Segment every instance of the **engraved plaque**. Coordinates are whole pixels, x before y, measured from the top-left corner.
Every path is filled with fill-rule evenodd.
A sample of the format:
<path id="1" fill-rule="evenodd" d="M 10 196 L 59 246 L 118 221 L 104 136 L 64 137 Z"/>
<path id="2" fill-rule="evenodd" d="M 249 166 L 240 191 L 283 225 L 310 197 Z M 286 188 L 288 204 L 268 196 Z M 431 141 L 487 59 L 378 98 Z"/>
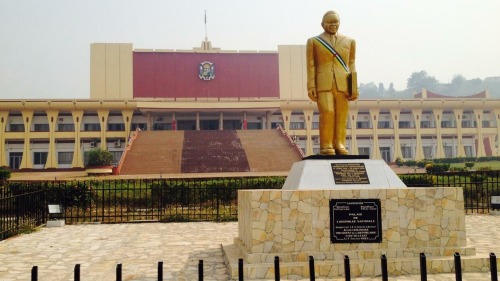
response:
<path id="1" fill-rule="evenodd" d="M 382 242 L 381 204 L 379 199 L 330 199 L 330 223 L 331 243 L 378 243 Z"/>
<path id="2" fill-rule="evenodd" d="M 334 178 L 335 184 L 341 185 L 342 184 L 370 184 L 369 180 L 364 163 L 331 163 L 332 170 Z"/>

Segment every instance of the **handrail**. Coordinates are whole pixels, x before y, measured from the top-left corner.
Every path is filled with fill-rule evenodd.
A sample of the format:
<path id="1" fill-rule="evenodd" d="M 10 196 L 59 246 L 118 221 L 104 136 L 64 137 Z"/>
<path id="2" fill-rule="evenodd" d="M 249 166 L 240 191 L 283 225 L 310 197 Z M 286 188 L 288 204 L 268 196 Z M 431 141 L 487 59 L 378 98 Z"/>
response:
<path id="1" fill-rule="evenodd" d="M 306 157 L 306 155 L 305 154 L 296 141 L 294 141 L 284 129 L 278 124 L 277 128 L 275 128 L 281 131 L 281 132 L 289 141 L 299 154 L 302 158 Z"/>
<path id="2" fill-rule="evenodd" d="M 140 128 L 137 128 L 130 136 L 127 143 L 125 148 L 122 154 L 119 162 L 117 167 L 116 168 L 116 173 L 119 174 L 120 174 L 121 168 L 122 166 L 127 153 L 130 149 L 132 145 L 132 144 L 137 137 L 140 131 L 141 131 Z"/>

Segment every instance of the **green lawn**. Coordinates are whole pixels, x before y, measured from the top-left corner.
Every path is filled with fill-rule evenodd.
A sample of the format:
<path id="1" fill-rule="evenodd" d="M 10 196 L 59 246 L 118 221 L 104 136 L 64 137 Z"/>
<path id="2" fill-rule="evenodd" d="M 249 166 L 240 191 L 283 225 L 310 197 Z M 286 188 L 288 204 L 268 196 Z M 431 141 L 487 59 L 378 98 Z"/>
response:
<path id="1" fill-rule="evenodd" d="M 491 161 L 489 162 L 475 162 L 475 165 L 471 168 L 474 170 L 476 170 L 482 167 L 489 167 L 493 170 L 500 170 L 500 161 Z M 465 163 L 454 163 L 449 167 L 465 167 Z"/>

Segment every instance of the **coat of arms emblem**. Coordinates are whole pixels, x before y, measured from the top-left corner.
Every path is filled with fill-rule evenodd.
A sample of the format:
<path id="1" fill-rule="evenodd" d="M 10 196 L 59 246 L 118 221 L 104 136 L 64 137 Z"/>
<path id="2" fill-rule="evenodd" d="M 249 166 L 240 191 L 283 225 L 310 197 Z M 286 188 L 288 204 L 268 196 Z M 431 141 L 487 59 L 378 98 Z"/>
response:
<path id="1" fill-rule="evenodd" d="M 200 63 L 199 68 L 199 78 L 203 80 L 213 80 L 215 77 L 214 64 L 208 61 L 203 61 L 205 62 Z"/>

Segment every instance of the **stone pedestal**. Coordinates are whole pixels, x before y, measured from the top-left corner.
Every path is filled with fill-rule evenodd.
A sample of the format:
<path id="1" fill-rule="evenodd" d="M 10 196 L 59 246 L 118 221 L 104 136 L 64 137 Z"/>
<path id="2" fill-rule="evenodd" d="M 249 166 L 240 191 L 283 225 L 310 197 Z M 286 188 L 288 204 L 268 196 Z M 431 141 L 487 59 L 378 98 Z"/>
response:
<path id="1" fill-rule="evenodd" d="M 243 190 L 238 192 L 238 211 L 239 233 L 233 244 L 223 246 L 226 262 L 233 279 L 237 278 L 237 264 L 239 257 L 244 259 L 245 277 L 252 279 L 272 279 L 274 275 L 274 260 L 277 255 L 280 260 L 280 275 L 292 278 L 304 278 L 309 276 L 308 257 L 314 256 L 316 276 L 327 278 L 344 276 L 344 258 L 349 255 L 351 276 L 376 276 L 381 274 L 380 257 L 386 255 L 389 275 L 420 274 L 419 255 L 426 253 L 428 273 L 448 273 L 454 270 L 454 253 L 461 253 L 463 271 L 488 271 L 489 265 L 488 257 L 475 257 L 475 248 L 467 247 L 466 239 L 463 189 L 459 187 L 444 187 L 418 188 L 406 187 L 393 171 L 381 160 L 359 159 L 355 156 L 333 157 L 320 156 L 315 159 L 306 159 L 294 164 L 282 190 Z M 365 221 L 347 212 L 352 218 L 344 229 L 337 226 L 342 222 L 332 206 L 339 207 L 339 204 L 375 204 L 377 225 L 364 226 Z M 364 227 L 376 229 L 377 239 L 364 239 L 354 238 L 365 231 Z M 338 236 L 348 232 L 351 238 L 339 242 Z"/>
<path id="2" fill-rule="evenodd" d="M 382 188 L 404 188 L 406 186 L 388 165 L 382 160 L 378 160 L 364 159 L 364 157 L 350 155 L 346 156 L 338 155 L 340 156 L 317 156 L 314 158 L 310 158 L 294 163 L 289 173 L 283 189 L 302 190 L 345 189 L 359 189 Z"/>
<path id="3" fill-rule="evenodd" d="M 231 274 L 236 279 L 238 258 L 243 258 L 245 262 L 245 276 L 251 279 L 273 278 L 274 274 L 273 262 L 276 255 L 281 259 L 281 275 L 308 277 L 308 257 L 313 256 L 316 262 L 316 275 L 322 277 L 338 277 L 344 274 L 343 264 L 344 256 L 348 255 L 351 262 L 351 276 L 374 276 L 380 274 L 380 255 L 386 254 L 390 275 L 419 274 L 419 253 L 425 253 L 429 260 L 428 272 L 452 272 L 454 253 L 458 252 L 464 257 L 475 255 L 475 249 L 466 246 L 465 218 L 462 188 L 435 187 L 430 188 L 373 189 L 363 190 L 245 190 L 238 192 L 238 208 L 239 234 L 232 245 L 224 245 L 224 250 Z M 382 239 L 381 243 L 331 243 L 331 237 L 329 201 L 338 198 L 361 199 L 379 199 L 381 203 Z M 464 262 L 463 270 L 488 270 L 488 258 L 471 260 L 468 264 Z"/>

